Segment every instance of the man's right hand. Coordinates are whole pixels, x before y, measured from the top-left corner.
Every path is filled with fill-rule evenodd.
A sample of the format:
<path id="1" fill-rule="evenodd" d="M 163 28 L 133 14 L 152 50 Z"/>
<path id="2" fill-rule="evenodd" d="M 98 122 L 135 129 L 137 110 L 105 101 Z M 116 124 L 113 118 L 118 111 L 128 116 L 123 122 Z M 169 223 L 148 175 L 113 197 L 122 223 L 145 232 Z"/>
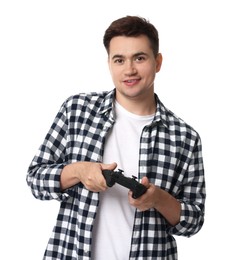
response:
<path id="1" fill-rule="evenodd" d="M 106 191 L 107 187 L 105 179 L 102 174 L 102 170 L 113 170 L 117 167 L 116 163 L 107 164 L 91 162 L 77 162 L 65 166 L 62 171 L 60 180 L 61 186 L 61 190 L 64 190 L 75 185 L 80 182 L 89 190 L 95 192 Z"/>

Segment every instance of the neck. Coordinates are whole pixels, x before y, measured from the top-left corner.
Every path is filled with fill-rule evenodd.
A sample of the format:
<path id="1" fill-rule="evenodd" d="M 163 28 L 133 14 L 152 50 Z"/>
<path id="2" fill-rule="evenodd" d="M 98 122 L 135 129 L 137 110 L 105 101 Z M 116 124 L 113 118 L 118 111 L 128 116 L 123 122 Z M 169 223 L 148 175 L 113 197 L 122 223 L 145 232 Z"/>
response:
<path id="1" fill-rule="evenodd" d="M 130 98 L 120 95 L 116 93 L 116 99 L 118 103 L 122 106 L 128 111 L 134 114 L 141 115 L 150 115 L 155 113 L 156 111 L 156 101 L 154 95 L 154 94 L 149 96 L 149 98 L 144 99 Z"/>

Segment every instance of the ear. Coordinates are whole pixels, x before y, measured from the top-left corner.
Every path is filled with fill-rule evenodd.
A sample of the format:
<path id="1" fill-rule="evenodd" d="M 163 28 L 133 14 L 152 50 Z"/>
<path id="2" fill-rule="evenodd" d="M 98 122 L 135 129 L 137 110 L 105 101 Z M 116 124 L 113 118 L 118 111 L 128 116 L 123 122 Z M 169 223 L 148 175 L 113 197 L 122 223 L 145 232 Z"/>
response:
<path id="1" fill-rule="evenodd" d="M 163 59 L 162 54 L 160 53 L 158 53 L 156 57 L 156 72 L 159 72 L 160 71 Z"/>

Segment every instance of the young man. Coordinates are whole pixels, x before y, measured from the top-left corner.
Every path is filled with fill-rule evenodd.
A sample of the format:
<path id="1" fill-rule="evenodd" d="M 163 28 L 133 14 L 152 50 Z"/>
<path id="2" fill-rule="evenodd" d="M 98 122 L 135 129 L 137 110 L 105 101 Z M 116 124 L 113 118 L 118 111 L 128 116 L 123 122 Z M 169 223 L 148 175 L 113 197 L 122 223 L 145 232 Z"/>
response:
<path id="1" fill-rule="evenodd" d="M 159 42 L 158 33 L 154 26 L 143 18 L 132 16 L 126 16 L 113 22 L 105 32 L 104 43 L 108 56 L 108 64 L 115 88 L 109 92 L 81 94 L 70 97 L 65 101 L 57 115 L 51 128 L 28 170 L 27 181 L 35 197 L 42 200 L 56 199 L 61 202 L 57 221 L 45 252 L 44 259 L 92 259 L 97 260 L 156 259 L 177 259 L 177 247 L 173 235 L 191 236 L 201 230 L 204 220 L 205 186 L 203 163 L 200 138 L 197 132 L 165 107 L 154 92 L 154 80 L 161 67 L 163 57 L 159 52 Z M 148 190 L 136 200 L 132 196 L 132 191 L 118 184 L 108 189 L 102 170 L 115 170 L 116 168 L 124 170 L 124 175 L 130 177 L 134 174 Z"/>

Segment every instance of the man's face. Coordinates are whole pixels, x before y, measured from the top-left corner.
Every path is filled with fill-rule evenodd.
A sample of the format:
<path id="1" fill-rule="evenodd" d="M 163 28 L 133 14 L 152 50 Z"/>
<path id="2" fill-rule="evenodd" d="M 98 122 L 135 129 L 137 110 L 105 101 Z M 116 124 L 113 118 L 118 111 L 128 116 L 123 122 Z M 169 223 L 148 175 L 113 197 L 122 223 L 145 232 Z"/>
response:
<path id="1" fill-rule="evenodd" d="M 160 70 L 161 65 L 162 61 L 162 57 L 160 53 L 155 57 L 148 38 L 144 35 L 136 37 L 119 36 L 112 38 L 110 44 L 108 61 L 112 79 L 116 88 L 116 96 L 123 96 L 124 98 L 136 100 L 141 101 L 152 96 L 154 92 L 154 81 L 156 73 Z"/>

